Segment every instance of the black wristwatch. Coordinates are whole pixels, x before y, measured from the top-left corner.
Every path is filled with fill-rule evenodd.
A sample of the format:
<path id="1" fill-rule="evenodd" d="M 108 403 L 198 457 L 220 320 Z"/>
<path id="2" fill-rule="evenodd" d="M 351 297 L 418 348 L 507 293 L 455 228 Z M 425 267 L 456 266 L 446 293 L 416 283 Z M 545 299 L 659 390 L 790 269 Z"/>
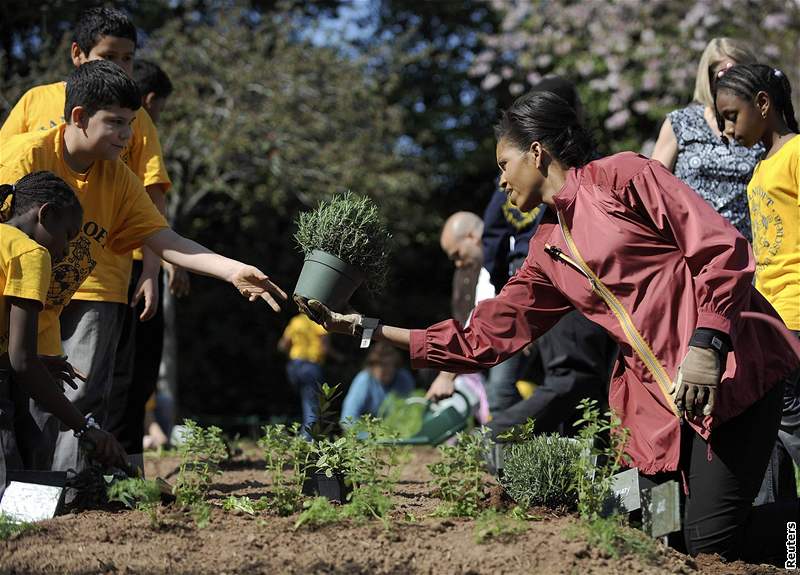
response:
<path id="1" fill-rule="evenodd" d="M 706 349 L 714 349 L 718 354 L 723 362 L 726 358 L 728 353 L 732 348 L 730 337 L 723 332 L 710 328 L 697 328 L 693 334 L 689 342 L 690 346 Z"/>

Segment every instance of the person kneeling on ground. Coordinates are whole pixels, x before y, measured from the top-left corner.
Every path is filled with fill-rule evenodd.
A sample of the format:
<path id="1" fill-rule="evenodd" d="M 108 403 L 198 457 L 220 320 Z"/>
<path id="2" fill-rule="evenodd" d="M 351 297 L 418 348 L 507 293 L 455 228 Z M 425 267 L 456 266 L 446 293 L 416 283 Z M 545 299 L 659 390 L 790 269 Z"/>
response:
<path id="1" fill-rule="evenodd" d="M 415 386 L 414 378 L 407 369 L 401 367 L 401 356 L 391 345 L 378 343 L 368 353 L 364 368 L 355 376 L 345 397 L 343 404 L 340 423 L 344 427 L 350 425 L 363 415 L 368 414 L 377 416 L 381 405 L 390 393 L 405 399 L 413 390 Z"/>

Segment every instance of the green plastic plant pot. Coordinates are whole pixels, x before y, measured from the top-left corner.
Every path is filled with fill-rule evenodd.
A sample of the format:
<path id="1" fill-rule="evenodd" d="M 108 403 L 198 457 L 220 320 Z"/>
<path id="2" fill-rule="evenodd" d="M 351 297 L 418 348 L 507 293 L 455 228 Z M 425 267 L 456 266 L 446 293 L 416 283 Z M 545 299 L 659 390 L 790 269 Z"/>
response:
<path id="1" fill-rule="evenodd" d="M 314 250 L 305 259 L 304 265 L 293 293 L 308 300 L 314 299 L 321 302 L 334 311 L 345 312 L 345 306 L 355 291 L 364 282 L 364 274 L 358 269 L 348 264 L 339 258 L 321 250 Z"/>

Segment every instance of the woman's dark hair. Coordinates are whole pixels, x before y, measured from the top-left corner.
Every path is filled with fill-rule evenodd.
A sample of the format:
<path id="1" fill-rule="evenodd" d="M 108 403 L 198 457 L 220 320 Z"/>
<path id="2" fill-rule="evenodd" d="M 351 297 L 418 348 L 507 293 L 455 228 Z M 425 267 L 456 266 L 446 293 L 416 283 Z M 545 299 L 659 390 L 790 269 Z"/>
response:
<path id="1" fill-rule="evenodd" d="M 130 39 L 136 46 L 137 42 L 137 34 L 136 29 L 129 17 L 123 12 L 114 8 L 98 7 L 85 10 L 79 16 L 75 24 L 73 34 L 73 40 L 84 54 L 88 56 L 90 52 L 100 41 L 105 36 L 111 36 Z"/>
<path id="2" fill-rule="evenodd" d="M 82 207 L 72 188 L 58 176 L 48 171 L 38 171 L 25 175 L 14 184 L 0 184 L 0 205 L 3 209 L 0 219 L 6 221 L 15 216 L 23 214 L 34 208 L 38 208 L 46 203 L 52 204 L 59 209 L 75 209 L 82 215 Z M 6 205 L 10 196 L 10 204 Z"/>
<path id="3" fill-rule="evenodd" d="M 716 104 L 717 93 L 724 90 L 732 93 L 748 101 L 752 101 L 758 92 L 762 91 L 767 93 L 773 106 L 792 132 L 800 132 L 794 112 L 791 96 L 791 87 L 788 79 L 782 71 L 763 64 L 739 64 L 727 69 L 722 76 L 716 80 L 714 92 L 714 100 Z M 724 125 L 724 119 L 717 113 L 717 121 L 721 131 Z"/>
<path id="4" fill-rule="evenodd" d="M 595 145 L 591 133 L 580 123 L 575 110 L 567 101 L 554 93 L 537 91 L 528 93 L 518 98 L 509 109 L 503 112 L 499 121 L 495 128 L 496 139 L 506 139 L 523 151 L 528 151 L 532 143 L 538 141 L 562 164 L 569 167 L 579 167 L 589 162 L 595 155 Z"/>
<path id="5" fill-rule="evenodd" d="M 90 118 L 99 110 L 115 106 L 136 111 L 141 107 L 141 95 L 135 82 L 117 65 L 111 62 L 103 60 L 93 60 L 85 63 L 75 69 L 68 77 L 66 83 L 65 120 L 70 123 L 72 110 L 78 106 L 85 108 Z"/>
<path id="6" fill-rule="evenodd" d="M 400 367 L 402 360 L 402 356 L 394 347 L 384 342 L 376 342 L 371 348 L 366 358 L 365 363 L 366 367 L 389 364 L 395 367 Z"/>

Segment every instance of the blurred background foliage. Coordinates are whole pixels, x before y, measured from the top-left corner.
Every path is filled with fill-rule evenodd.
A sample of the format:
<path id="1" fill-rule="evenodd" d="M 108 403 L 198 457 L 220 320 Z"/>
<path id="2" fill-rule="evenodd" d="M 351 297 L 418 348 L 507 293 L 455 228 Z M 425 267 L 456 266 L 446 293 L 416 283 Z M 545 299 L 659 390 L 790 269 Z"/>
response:
<path id="1" fill-rule="evenodd" d="M 750 41 L 761 59 L 785 70 L 796 88 L 800 85 L 800 4 L 795 0 L 560 0 L 315 0 L 129 0 L 113 4 L 128 11 L 141 31 L 139 55 L 161 64 L 176 86 L 158 128 L 174 185 L 168 197 L 175 228 L 220 252 L 258 265 L 290 291 L 303 262 L 292 241 L 295 214 L 334 194 L 349 190 L 375 198 L 394 236 L 389 288 L 377 297 L 359 293 L 356 306 L 402 326 L 423 326 L 448 317 L 451 266 L 438 246 L 439 226 L 450 213 L 463 209 L 482 212 L 496 181 L 492 127 L 499 110 L 545 75 L 559 73 L 576 81 L 603 152 L 648 149 L 667 111 L 690 102 L 698 58 L 709 38 L 724 34 Z M 276 315 L 257 305 L 249 305 L 222 283 L 195 277 L 191 296 L 177 303 L 179 394 L 182 413 L 275 416 L 296 412 L 296 399 L 284 380 L 283 358 L 274 347 L 293 310 Z M 0 3 L 0 119 L 29 86 L 58 80 L 69 72 L 69 30 L 80 9 L 105 2 L 54 0 L 44 3 L 10 0 Z M 328 366 L 330 383 L 349 382 L 361 358 L 353 342 L 337 339 L 336 346 L 353 360 Z"/>

